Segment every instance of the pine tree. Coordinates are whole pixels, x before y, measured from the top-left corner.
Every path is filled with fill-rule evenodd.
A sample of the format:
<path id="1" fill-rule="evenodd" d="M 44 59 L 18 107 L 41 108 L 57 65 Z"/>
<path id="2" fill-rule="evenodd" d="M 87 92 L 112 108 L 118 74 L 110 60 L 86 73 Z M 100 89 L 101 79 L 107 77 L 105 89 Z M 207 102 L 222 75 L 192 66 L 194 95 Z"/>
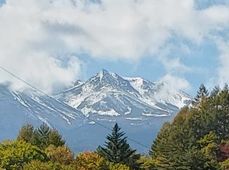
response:
<path id="1" fill-rule="evenodd" d="M 197 105 L 199 104 L 209 96 L 209 92 L 208 91 L 204 85 L 205 84 L 201 84 L 197 93 L 196 97 L 194 99 L 194 104 Z"/>
<path id="2" fill-rule="evenodd" d="M 222 141 L 229 139 L 229 89 L 227 85 L 222 89 L 216 88 L 210 93 L 212 94 L 209 98 L 207 91 L 203 89 L 199 91 L 197 96 L 203 100 L 194 107 L 189 108 L 185 111 L 184 109 L 179 112 L 175 118 L 174 121 L 169 124 L 167 123 L 161 130 L 159 134 L 154 142 L 152 146 L 151 151 L 152 158 L 155 164 L 156 169 L 160 170 L 169 169 L 167 170 L 180 169 L 209 170 L 218 170 L 221 163 L 221 159 L 220 152 Z M 202 96 L 200 91 L 204 92 Z"/>
<path id="3" fill-rule="evenodd" d="M 41 148 L 46 148 L 48 145 L 49 135 L 51 131 L 51 130 L 48 125 L 47 126 L 44 122 L 39 128 L 34 131 L 34 139 L 35 145 L 39 146 Z"/>
<path id="4" fill-rule="evenodd" d="M 39 147 L 41 148 L 45 148 L 49 146 L 49 145 L 53 145 L 57 147 L 59 146 L 63 146 L 65 144 L 65 140 L 62 137 L 57 130 L 54 130 L 49 127 L 49 126 L 44 123 L 40 126 L 40 127 L 34 130 L 33 143 L 34 144 Z"/>
<path id="5" fill-rule="evenodd" d="M 65 145 L 65 141 L 56 129 L 52 129 L 47 125 L 44 122 L 41 126 L 35 129 L 34 129 L 33 125 L 28 124 L 23 126 L 22 127 L 19 132 L 17 139 L 18 140 L 22 140 L 33 145 L 38 146 L 38 147 L 43 149 L 49 146 L 49 145 L 53 145 L 56 146 L 56 147 Z"/>
<path id="6" fill-rule="evenodd" d="M 216 97 L 219 93 L 220 91 L 220 87 L 219 86 L 215 86 L 211 92 L 210 96 L 212 97 Z"/>
<path id="7" fill-rule="evenodd" d="M 136 161 L 140 158 L 140 154 L 136 154 L 136 150 L 131 149 L 130 145 L 127 142 L 127 137 L 123 136 L 126 134 L 124 132 L 120 131 L 121 129 L 116 122 L 115 126 L 114 126 L 111 134 L 107 136 L 107 140 L 104 147 L 99 146 L 98 149 L 98 153 L 103 157 L 109 161 L 114 163 L 118 163 L 125 164 L 129 166 L 133 169 L 137 169 L 139 166 L 138 162 Z"/>
<path id="8" fill-rule="evenodd" d="M 51 130 L 49 134 L 48 141 L 49 145 L 52 145 L 56 146 L 56 147 L 65 145 L 65 141 L 62 137 L 57 130 Z"/>

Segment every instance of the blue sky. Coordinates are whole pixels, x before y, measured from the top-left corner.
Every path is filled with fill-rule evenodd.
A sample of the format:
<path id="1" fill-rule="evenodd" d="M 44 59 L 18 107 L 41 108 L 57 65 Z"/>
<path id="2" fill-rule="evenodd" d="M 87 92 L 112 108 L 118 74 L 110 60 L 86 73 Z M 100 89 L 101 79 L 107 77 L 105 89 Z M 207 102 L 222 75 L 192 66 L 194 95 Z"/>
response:
<path id="1" fill-rule="evenodd" d="M 229 2 L 225 0 L 163 0 L 159 1 L 147 0 L 138 1 L 134 0 L 121 1 L 101 0 L 100 2 L 87 0 L 82 1 L 74 0 L 59 0 L 49 1 L 23 0 L 19 2 L 15 0 L 9 0 L 0 7 L 0 21 L 3 25 L 0 29 L 0 62 L 10 70 L 15 72 L 28 81 L 45 90 L 50 91 L 57 84 L 67 85 L 76 79 L 87 79 L 98 72 L 103 68 L 124 76 L 139 76 L 152 81 L 164 80 L 171 84 L 171 88 L 184 90 L 194 95 L 200 84 L 204 82 L 209 88 L 219 84 L 229 83 L 229 49 Z M 24 86 L 20 84 L 1 72 L 2 81 L 11 81 L 19 88 Z"/>
<path id="2" fill-rule="evenodd" d="M 0 6 L 5 3 L 5 0 L 0 0 Z"/>
<path id="3" fill-rule="evenodd" d="M 219 53 L 214 44 L 210 42 L 205 42 L 199 46 L 193 47 L 192 48 L 189 54 L 183 54 L 178 51 L 174 51 L 173 55 L 186 55 L 182 62 L 187 66 L 191 67 L 192 71 L 186 73 L 180 72 L 176 73 L 176 75 L 180 75 L 185 78 L 191 83 L 191 87 L 187 89 L 188 92 L 194 95 L 200 84 L 204 83 L 212 88 L 212 85 L 210 79 L 211 79 L 217 76 L 217 69 L 219 64 L 218 57 Z M 85 62 L 86 66 L 84 72 L 83 79 L 87 79 L 92 75 L 98 72 L 104 68 L 112 72 L 115 72 L 121 75 L 126 76 L 139 76 L 149 80 L 156 81 L 160 80 L 163 76 L 167 73 L 165 67 L 164 69 L 163 64 L 156 59 L 152 57 L 146 57 L 142 59 L 137 63 L 134 63 L 122 61 L 108 61 L 100 59 L 96 59 L 86 58 Z"/>

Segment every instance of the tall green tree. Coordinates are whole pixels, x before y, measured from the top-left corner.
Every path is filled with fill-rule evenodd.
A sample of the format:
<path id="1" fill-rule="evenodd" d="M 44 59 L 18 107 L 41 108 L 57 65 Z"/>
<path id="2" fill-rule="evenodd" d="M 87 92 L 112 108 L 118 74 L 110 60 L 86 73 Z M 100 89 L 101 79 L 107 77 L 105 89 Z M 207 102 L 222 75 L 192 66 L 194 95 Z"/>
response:
<path id="1" fill-rule="evenodd" d="M 59 146 L 63 146 L 65 144 L 65 140 L 62 137 L 58 132 L 57 130 L 54 130 L 50 128 L 47 124 L 43 123 L 40 127 L 34 130 L 34 140 L 33 140 L 35 145 L 39 146 L 41 148 L 46 148 L 50 145 L 53 145 L 57 147 Z"/>
<path id="2" fill-rule="evenodd" d="M 17 140 L 22 140 L 26 142 L 30 143 L 37 146 L 42 149 L 46 148 L 50 145 L 52 145 L 56 146 L 56 147 L 65 145 L 65 141 L 58 131 L 54 129 L 52 129 L 47 125 L 44 123 L 39 127 L 35 129 L 32 125 L 28 124 L 23 126 L 20 130 L 18 135 Z"/>
<path id="3" fill-rule="evenodd" d="M 140 155 L 136 153 L 136 150 L 132 149 L 128 143 L 127 142 L 127 137 L 125 137 L 125 133 L 120 130 L 122 129 L 118 126 L 117 122 L 113 128 L 112 133 L 107 136 L 107 140 L 105 143 L 104 147 L 99 146 L 98 149 L 98 153 L 107 160 L 114 163 L 118 163 L 125 164 L 132 168 L 132 169 L 136 169 L 139 168 L 139 164 L 137 161 L 139 160 L 140 156 Z"/>
<path id="4" fill-rule="evenodd" d="M 200 103 L 204 100 L 209 96 L 209 92 L 208 91 L 204 85 L 205 84 L 201 84 L 197 93 L 196 97 L 194 99 L 194 104 L 198 105 Z"/>
<path id="5" fill-rule="evenodd" d="M 65 145 L 65 141 L 62 136 L 63 135 L 59 135 L 61 134 L 55 129 L 52 129 L 49 134 L 48 139 L 48 145 L 54 145 L 56 147 Z"/>
<path id="6" fill-rule="evenodd" d="M 220 87 L 219 86 L 215 86 L 211 92 L 210 95 L 211 97 L 215 97 L 219 94 L 220 90 Z"/>
<path id="7" fill-rule="evenodd" d="M 227 166 L 220 161 L 226 159 L 219 159 L 223 156 L 219 152 L 222 145 L 222 141 L 227 141 L 229 138 L 229 90 L 227 85 L 222 90 L 217 88 L 213 90 L 212 94 L 209 98 L 207 91 L 202 88 L 198 92 L 197 96 L 201 99 L 199 103 L 193 107 L 188 107 L 183 109 L 178 113 L 173 122 L 165 124 L 159 133 L 151 148 L 151 153 L 154 164 L 157 170 L 171 169 L 212 170 L 218 170 L 220 167 L 220 165 Z"/>

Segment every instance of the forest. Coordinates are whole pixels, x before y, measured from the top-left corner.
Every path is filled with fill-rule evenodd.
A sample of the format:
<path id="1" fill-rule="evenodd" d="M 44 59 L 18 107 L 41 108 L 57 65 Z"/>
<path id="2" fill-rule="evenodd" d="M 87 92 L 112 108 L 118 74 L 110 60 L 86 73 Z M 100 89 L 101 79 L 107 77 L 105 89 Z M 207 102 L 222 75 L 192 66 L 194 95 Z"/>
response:
<path id="1" fill-rule="evenodd" d="M 15 140 L 5 140 L 0 143 L 0 169 L 13 170 L 139 170 L 143 169 L 146 170 L 229 170 L 229 88 L 227 84 L 222 88 L 216 87 L 209 92 L 204 85 L 201 85 L 196 96 L 191 104 L 181 109 L 172 122 L 166 122 L 163 126 L 149 149 L 149 153 L 144 155 L 140 154 L 128 144 L 128 138 L 116 122 L 110 134 L 107 135 L 104 145 L 98 146 L 95 151 L 87 151 L 75 154 L 67 145 L 61 134 L 56 130 L 51 128 L 45 124 L 35 127 L 29 124 L 24 125 L 20 130 Z"/>

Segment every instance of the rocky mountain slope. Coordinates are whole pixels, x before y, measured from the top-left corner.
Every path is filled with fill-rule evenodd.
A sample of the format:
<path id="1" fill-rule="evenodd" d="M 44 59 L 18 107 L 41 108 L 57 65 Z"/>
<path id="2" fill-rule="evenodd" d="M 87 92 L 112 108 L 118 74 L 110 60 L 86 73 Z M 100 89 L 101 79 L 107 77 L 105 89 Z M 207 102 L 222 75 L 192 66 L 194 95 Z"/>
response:
<path id="1" fill-rule="evenodd" d="M 58 99 L 75 108 L 81 111 L 84 115 L 89 116 L 117 116 L 137 118 L 149 117 L 158 116 L 168 116 L 173 113 L 177 111 L 182 107 L 190 103 L 191 98 L 183 92 L 179 91 L 175 93 L 170 91 L 164 87 L 166 86 L 164 82 L 160 82 L 154 83 L 143 79 L 139 77 L 137 78 L 132 78 L 122 77 L 117 74 L 108 72 L 107 70 L 103 70 L 97 74 L 93 77 L 83 83 L 77 84 L 73 87 L 65 91 L 57 96 Z"/>
<path id="2" fill-rule="evenodd" d="M 4 138 L 4 136 L 14 136 L 18 131 L 21 126 L 26 123 L 30 123 L 36 125 L 38 125 L 44 122 L 45 123 L 52 127 L 57 127 L 61 128 L 69 125 L 74 126 L 78 126 L 78 120 L 84 119 L 84 115 L 79 111 L 51 97 L 45 96 L 35 91 L 30 91 L 32 90 L 22 92 L 14 91 L 7 85 L 2 84 L 0 87 L 0 130 L 1 132 L 0 139 Z"/>
<path id="3" fill-rule="evenodd" d="M 174 117 L 180 108 L 190 103 L 191 99 L 188 95 L 181 91 L 172 91 L 166 82 L 152 82 L 139 77 L 135 78 L 122 77 L 117 74 L 103 70 L 84 82 L 78 81 L 70 88 L 52 97 L 44 95 L 34 90 L 28 90 L 21 92 L 13 90 L 6 84 L 0 84 L 0 140 L 5 139 L 11 139 L 15 138 L 21 126 L 27 123 L 37 126 L 44 122 L 52 127 L 57 129 L 62 133 L 68 144 L 75 152 L 86 150 L 93 150 L 104 142 L 105 136 L 110 132 L 110 128 L 117 122 L 127 134 L 129 138 L 136 140 L 144 145 L 149 146 L 164 122 L 169 121 Z M 141 152 L 147 152 L 148 148 L 140 145 L 135 142 L 129 143 Z"/>

